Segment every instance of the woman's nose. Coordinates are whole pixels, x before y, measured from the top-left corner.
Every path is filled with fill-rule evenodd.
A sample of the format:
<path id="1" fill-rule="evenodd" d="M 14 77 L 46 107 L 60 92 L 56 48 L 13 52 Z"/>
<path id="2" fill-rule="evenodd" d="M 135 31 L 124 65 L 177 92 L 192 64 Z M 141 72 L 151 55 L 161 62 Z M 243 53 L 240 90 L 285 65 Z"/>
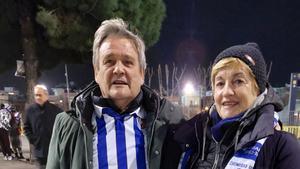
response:
<path id="1" fill-rule="evenodd" d="M 227 83 L 227 85 L 226 83 L 223 89 L 223 95 L 233 95 L 234 93 L 234 91 L 232 85 L 231 85 Z"/>

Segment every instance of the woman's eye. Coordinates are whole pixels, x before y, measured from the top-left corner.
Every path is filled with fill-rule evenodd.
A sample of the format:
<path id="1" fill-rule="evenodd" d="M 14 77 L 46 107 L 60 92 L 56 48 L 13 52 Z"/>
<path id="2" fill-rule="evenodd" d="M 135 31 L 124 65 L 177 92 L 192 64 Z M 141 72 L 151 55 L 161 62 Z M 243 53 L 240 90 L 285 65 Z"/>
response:
<path id="1" fill-rule="evenodd" d="M 220 87 L 224 85 L 224 82 L 217 82 L 215 85 L 218 87 Z"/>
<path id="2" fill-rule="evenodd" d="M 234 81 L 236 84 L 240 84 L 244 83 L 244 80 L 240 79 L 238 79 Z"/>

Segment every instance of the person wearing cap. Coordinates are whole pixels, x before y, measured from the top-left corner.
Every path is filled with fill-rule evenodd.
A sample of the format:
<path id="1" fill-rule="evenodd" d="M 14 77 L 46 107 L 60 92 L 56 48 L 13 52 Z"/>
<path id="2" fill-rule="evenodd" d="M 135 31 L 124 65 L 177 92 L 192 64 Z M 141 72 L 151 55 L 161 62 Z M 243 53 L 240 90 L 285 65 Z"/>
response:
<path id="1" fill-rule="evenodd" d="M 292 169 L 300 168 L 300 162 L 299 158 L 300 150 L 300 146 L 296 139 L 292 134 L 281 131 L 274 130 L 274 112 L 282 110 L 282 104 L 278 97 L 268 82 L 267 77 L 265 60 L 256 42 L 246 44 L 233 46 L 222 51 L 216 58 L 213 64 L 211 74 L 211 84 L 214 101 L 208 112 L 201 113 L 179 127 L 174 136 L 174 140 L 179 144 L 184 152 L 181 157 L 178 168 L 198 169 L 203 168 L 217 169 L 221 168 L 230 169 L 274 169 L 283 169 L 287 168 Z"/>

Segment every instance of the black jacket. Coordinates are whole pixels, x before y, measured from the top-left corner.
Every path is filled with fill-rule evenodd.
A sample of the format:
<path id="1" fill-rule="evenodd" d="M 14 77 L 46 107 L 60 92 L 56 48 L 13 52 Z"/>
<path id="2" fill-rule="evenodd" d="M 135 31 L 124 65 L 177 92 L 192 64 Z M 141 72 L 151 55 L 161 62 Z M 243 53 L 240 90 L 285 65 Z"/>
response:
<path id="1" fill-rule="evenodd" d="M 281 105 L 277 97 L 271 87 L 269 87 L 268 92 L 265 96 L 259 96 L 262 100 L 253 107 L 239 120 L 231 125 L 224 133 L 225 133 L 222 139 L 218 142 L 212 137 L 211 128 L 213 126 L 211 117 L 209 112 L 199 114 L 180 127 L 176 132 L 174 139 L 182 146 L 183 152 L 191 148 L 193 152 L 188 161 L 188 168 L 196 169 L 203 168 L 225 168 L 227 164 L 234 154 L 235 152 L 252 144 L 262 138 L 267 137 L 266 141 L 259 152 L 254 168 L 259 169 L 283 169 L 287 168 L 292 169 L 300 168 L 300 162 L 299 158 L 300 150 L 300 146 L 295 137 L 288 133 L 274 130 L 273 126 L 274 114 L 274 110 L 278 112 L 281 108 Z M 210 112 L 214 109 L 213 105 Z"/>
<path id="2" fill-rule="evenodd" d="M 48 102 L 45 102 L 43 106 L 38 105 L 37 103 L 30 105 L 26 111 L 25 117 L 24 128 L 25 134 L 29 140 L 30 144 L 34 145 L 34 153 L 36 157 L 43 158 L 47 157 L 49 145 L 52 133 L 52 131 L 56 115 L 62 111 L 60 108 L 53 104 Z"/>

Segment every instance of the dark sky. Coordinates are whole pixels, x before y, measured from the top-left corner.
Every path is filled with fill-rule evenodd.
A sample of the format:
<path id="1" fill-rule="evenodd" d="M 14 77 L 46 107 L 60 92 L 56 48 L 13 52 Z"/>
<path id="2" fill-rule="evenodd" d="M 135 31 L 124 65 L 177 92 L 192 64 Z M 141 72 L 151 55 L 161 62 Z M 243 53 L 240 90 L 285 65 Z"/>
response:
<path id="1" fill-rule="evenodd" d="M 212 0 L 208 1 L 192 0 L 188 1 L 182 0 L 166 0 L 167 6 L 167 17 L 164 23 L 160 41 L 154 46 L 153 51 L 158 58 L 152 60 L 167 62 L 174 60 L 178 63 L 187 62 L 188 65 L 196 65 L 200 64 L 206 66 L 211 62 L 219 52 L 228 47 L 234 45 L 249 42 L 258 42 L 268 65 L 272 60 L 272 69 L 269 80 L 275 86 L 282 86 L 289 81 L 291 72 L 300 72 L 300 49 L 299 45 L 300 39 L 300 4 L 295 1 L 275 0 L 271 1 L 261 0 L 238 0 L 232 1 Z"/>
<path id="2" fill-rule="evenodd" d="M 229 0 L 224 1 L 220 0 L 211 0 L 207 1 L 193 0 L 165 0 L 167 7 L 167 15 L 162 27 L 160 39 L 158 43 L 147 51 L 148 60 L 148 64 L 155 67 L 159 63 L 170 63 L 174 62 L 179 65 L 185 63 L 191 67 L 199 64 L 206 67 L 215 57 L 219 52 L 228 47 L 234 45 L 249 42 L 257 42 L 259 45 L 268 64 L 272 61 L 272 71 L 269 79 L 272 85 L 277 87 L 282 86 L 289 82 L 291 72 L 300 72 L 300 49 L 299 45 L 300 39 L 300 5 L 297 1 L 277 0 L 270 1 L 264 0 L 237 0 L 233 1 Z M 88 83 L 93 78 L 92 65 L 71 65 L 69 68 L 69 74 L 70 80 L 75 82 L 78 87 L 81 87 Z M 40 81 L 52 87 L 56 84 L 65 83 L 64 70 L 63 64 L 56 68 L 44 73 Z M 24 89 L 24 80 L 13 76 L 14 69 L 0 75 L 1 82 L 0 87 L 7 86 L 16 86 L 22 90 Z"/>

